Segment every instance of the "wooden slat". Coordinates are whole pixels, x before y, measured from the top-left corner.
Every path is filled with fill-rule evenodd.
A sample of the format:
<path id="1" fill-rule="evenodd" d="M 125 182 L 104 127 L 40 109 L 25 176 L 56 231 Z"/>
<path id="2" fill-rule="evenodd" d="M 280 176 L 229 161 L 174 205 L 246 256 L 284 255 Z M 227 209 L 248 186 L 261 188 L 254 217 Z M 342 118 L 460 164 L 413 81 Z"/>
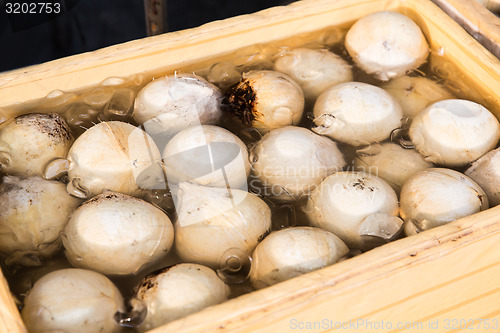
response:
<path id="1" fill-rule="evenodd" d="M 476 0 L 432 0 L 458 22 L 473 36 L 477 39 L 498 58 L 500 58 L 500 19 Z"/>
<path id="2" fill-rule="evenodd" d="M 397 323 L 420 323 L 425 328 L 419 332 L 431 331 L 424 329 L 436 321 L 442 324 L 431 332 L 446 332 L 445 319 L 477 319 L 496 316 L 500 308 L 497 298 L 500 294 L 498 279 L 500 272 L 500 206 L 476 215 L 465 218 L 440 228 L 381 247 L 349 260 L 299 278 L 287 281 L 274 287 L 250 294 L 206 310 L 152 331 L 152 333 L 169 332 L 283 332 L 294 331 L 293 323 L 319 322 L 326 320 L 343 323 L 363 321 L 373 323 L 390 322 L 393 328 L 376 330 L 383 332 L 409 332 L 413 330 L 397 329 Z M 359 326 L 355 329 L 322 330 L 327 332 L 332 331 L 365 332 L 368 327 Z"/>
<path id="3" fill-rule="evenodd" d="M 16 305 L 11 295 L 7 282 L 2 274 L 0 274 L 0 332 L 19 333 L 23 333 L 27 331 L 24 326 Z"/>

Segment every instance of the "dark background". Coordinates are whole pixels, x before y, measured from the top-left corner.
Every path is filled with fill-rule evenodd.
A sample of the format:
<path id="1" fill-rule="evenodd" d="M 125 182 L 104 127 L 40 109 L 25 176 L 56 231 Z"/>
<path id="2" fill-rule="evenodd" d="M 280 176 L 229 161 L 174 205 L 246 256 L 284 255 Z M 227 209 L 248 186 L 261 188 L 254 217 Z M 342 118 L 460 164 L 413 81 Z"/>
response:
<path id="1" fill-rule="evenodd" d="M 112 45 L 136 39 L 147 37 L 143 0 L 57 0 L 62 4 L 63 14 L 57 16 L 40 14 L 6 14 L 6 3 L 21 2 L 17 0 L 0 0 L 0 72 L 39 63 Z M 208 22 L 242 14 L 246 14 L 270 7 L 289 4 L 294 0 L 253 0 L 249 1 L 221 0 L 167 0 L 167 19 L 168 31 L 174 31 L 195 27 Z M 33 2 L 30 0 L 24 0 L 24 2 Z M 44 0 L 32 1 L 39 2 Z"/>

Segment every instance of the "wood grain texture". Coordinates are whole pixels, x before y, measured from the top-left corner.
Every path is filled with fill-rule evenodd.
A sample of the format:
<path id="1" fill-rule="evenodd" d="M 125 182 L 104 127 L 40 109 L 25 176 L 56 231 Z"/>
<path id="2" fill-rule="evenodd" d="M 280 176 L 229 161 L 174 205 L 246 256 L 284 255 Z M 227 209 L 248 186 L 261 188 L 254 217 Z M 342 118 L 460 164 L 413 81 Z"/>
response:
<path id="1" fill-rule="evenodd" d="M 497 277 L 500 272 L 500 226 L 499 222 L 500 206 L 454 222 L 445 226 L 377 248 L 362 255 L 326 268 L 257 292 L 235 299 L 156 329 L 151 333 L 176 332 L 291 332 L 295 323 L 319 322 L 348 323 L 364 323 L 340 331 L 357 332 L 371 331 L 367 328 L 368 323 L 391 323 L 392 328 L 375 330 L 385 332 L 426 331 L 447 332 L 445 321 L 449 319 L 479 319 L 500 315 L 500 305 L 496 300 L 500 293 L 500 286 Z M 436 321 L 441 322 L 440 327 L 432 330 L 426 329 Z M 413 328 L 397 327 L 399 323 L 413 323 Z M 325 332 L 331 331 L 328 327 L 318 331 Z"/>
<path id="2" fill-rule="evenodd" d="M 0 274 L 0 332 L 24 333 L 26 330 L 23 323 L 19 312 L 10 291 L 4 276 Z"/>
<path id="3" fill-rule="evenodd" d="M 392 323 L 412 321 L 428 325 L 435 320 L 457 319 L 500 318 L 499 281 L 491 278 L 500 274 L 500 208 L 498 207 L 421 234 L 392 243 L 336 265 L 230 301 L 159 328 L 153 332 L 278 332 L 297 331 L 290 327 L 295 319 L 297 323 L 316 322 L 324 319 L 339 323 L 361 320 L 377 322 L 383 319 Z M 409 16 L 420 25 L 431 47 L 430 63 L 465 95 L 480 101 L 500 118 L 500 62 L 455 22 L 429 0 L 304 0 L 285 7 L 272 8 L 258 13 L 210 23 L 199 28 L 143 39 L 10 72 L 0 74 L 0 116 L 13 116 L 24 105 L 42 100 L 50 91 L 61 90 L 77 95 L 82 91 L 97 86 L 108 77 L 134 78 L 138 76 L 149 77 L 181 69 L 199 68 L 200 64 L 230 58 L 236 50 L 262 43 L 269 43 L 350 23 L 367 14 L 382 10 L 396 10 Z M 11 332 L 23 332 L 22 326 L 17 325 L 19 317 L 5 284 L 0 284 L 0 303 L 7 311 L 0 316 L 1 324 Z M 385 332 L 401 332 L 406 330 L 394 327 Z M 443 323 L 435 332 L 447 332 Z M 356 332 L 369 331 L 360 327 Z M 69 101 L 74 95 L 65 95 Z"/>
<path id="4" fill-rule="evenodd" d="M 489 10 L 476 0 L 431 0 L 435 3 L 466 29 L 467 31 L 498 58 L 500 58 L 500 19 Z M 490 3 L 492 9 L 500 10 L 500 2 Z"/>

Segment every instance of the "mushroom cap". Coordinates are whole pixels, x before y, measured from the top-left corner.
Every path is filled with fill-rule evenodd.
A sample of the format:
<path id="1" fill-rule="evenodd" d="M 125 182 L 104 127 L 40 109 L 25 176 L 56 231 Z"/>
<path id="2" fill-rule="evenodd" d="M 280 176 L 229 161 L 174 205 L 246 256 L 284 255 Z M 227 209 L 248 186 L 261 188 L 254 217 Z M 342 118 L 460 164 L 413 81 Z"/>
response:
<path id="1" fill-rule="evenodd" d="M 156 262 L 165 257 L 172 246 L 174 237 L 173 225 L 167 215 L 152 205 L 140 199 L 118 193 L 106 192 L 83 203 L 73 214 L 64 232 L 63 241 L 66 256 L 71 264 L 77 267 L 87 268 L 108 275 L 123 275 L 136 273 L 143 268 Z"/>
<path id="2" fill-rule="evenodd" d="M 391 94 L 397 101 L 400 105 L 402 109 L 404 117 L 413 118 L 421 111 L 425 109 L 429 104 L 437 102 L 441 100 L 452 99 L 453 95 L 441 84 L 426 77 L 419 77 L 408 76 L 404 75 L 391 80 L 382 86 L 382 88 Z"/>
<path id="3" fill-rule="evenodd" d="M 378 79 L 385 81 L 404 74 L 408 71 L 417 68 L 426 61 L 429 51 L 429 47 L 425 38 L 421 30 L 418 25 L 406 16 L 396 12 L 386 11 L 382 11 L 365 16 L 354 23 L 347 33 L 345 39 L 345 45 L 347 50 L 357 65 L 366 72 L 370 74 L 374 74 Z"/>
<path id="4" fill-rule="evenodd" d="M 362 172 L 337 172 L 326 178 L 311 194 L 305 208 L 305 212 L 311 225 L 325 229 L 332 232 L 343 240 L 349 247 L 363 250 L 368 249 L 376 245 L 372 236 L 376 236 L 384 240 L 389 240 L 398 233 L 402 223 L 397 217 L 399 210 L 397 195 L 388 183 L 379 177 Z"/>
<path id="5" fill-rule="evenodd" d="M 451 99 L 437 102 L 420 112 L 414 119 L 410 127 L 409 135 L 417 150 L 429 161 L 443 166 L 454 167 L 463 166 L 472 162 L 496 147 L 500 138 L 500 124 L 494 115 L 482 105 L 471 101 L 458 99 Z"/>
<path id="6" fill-rule="evenodd" d="M 286 74 L 280 72 L 268 70 L 254 70 L 242 74 L 242 80 L 230 89 L 228 100 L 232 108 L 233 113 L 245 124 L 253 127 L 263 134 L 269 132 L 270 130 L 290 125 L 298 125 L 301 121 L 304 109 L 304 96 L 301 87 L 290 77 Z"/>
<path id="7" fill-rule="evenodd" d="M 214 268 L 218 267 L 226 252 L 234 249 L 249 256 L 258 243 L 271 228 L 271 211 L 265 202 L 257 196 L 246 191 L 236 189 L 216 188 L 200 186 L 195 184 L 184 183 L 180 185 L 179 197 L 178 218 L 175 223 L 175 247 L 177 253 L 183 261 L 199 263 Z"/>
<path id="8" fill-rule="evenodd" d="M 339 150 L 336 143 L 328 138 L 318 135 L 307 129 L 299 127 L 289 126 L 270 131 L 254 146 L 251 155 L 253 175 L 259 179 L 266 188 L 270 189 L 273 198 L 281 201 L 292 202 L 306 195 L 326 177 L 331 174 L 342 169 L 346 164 L 342 154 Z"/>
<path id="9" fill-rule="evenodd" d="M 218 88 L 201 77 L 194 74 L 173 74 L 152 81 L 139 91 L 135 101 L 133 117 L 136 122 L 144 127 L 145 131 L 156 140 L 161 138 L 163 143 L 182 130 L 195 125 L 212 125 L 217 123 L 222 115 L 221 107 L 222 94 Z"/>
<path id="10" fill-rule="evenodd" d="M 376 143 L 362 148 L 356 151 L 356 157 L 354 160 L 354 165 L 358 171 L 363 171 L 374 174 L 384 179 L 392 186 L 395 191 L 399 193 L 401 188 L 408 178 L 418 171 L 433 167 L 433 164 L 425 160 L 423 156 L 414 149 L 407 149 L 402 147 L 398 144 L 390 142 L 380 144 Z"/>
<path id="11" fill-rule="evenodd" d="M 17 117 L 15 119 L 0 126 L 0 170 L 7 174 L 25 177 L 30 176 L 43 176 L 46 167 L 53 159 L 66 157 L 73 140 L 69 127 L 64 119 L 59 115 L 55 113 L 49 114 L 29 114 Z"/>
<path id="12" fill-rule="evenodd" d="M 473 180 L 461 173 L 450 169 L 440 168 L 431 168 L 416 173 L 403 185 L 400 196 L 401 216 L 405 221 L 405 232 L 409 235 L 445 224 L 488 208 L 488 199 L 485 193 Z"/>
<path id="13" fill-rule="evenodd" d="M 82 201 L 69 195 L 66 191 L 66 187 L 63 182 L 48 180 L 38 177 L 21 178 L 14 176 L 5 176 L 0 183 L 0 200 L 1 204 L 0 215 L 0 254 L 7 256 L 7 263 L 21 263 L 25 265 L 39 265 L 38 261 L 29 258 L 42 258 L 51 256 L 61 248 L 60 234 L 64 229 L 69 220 L 71 215 Z"/>
<path id="14" fill-rule="evenodd" d="M 111 333 L 118 332 L 122 329 L 114 319 L 114 315 L 118 311 L 125 312 L 123 298 L 119 291 L 111 281 L 102 274 L 88 270 L 73 268 L 68 268 L 49 273 L 38 280 L 25 298 L 25 303 L 22 313 L 22 317 L 27 327 L 30 332 L 61 332 L 92 333 L 96 332 Z"/>
<path id="15" fill-rule="evenodd" d="M 250 170 L 250 163 L 248 159 L 248 151 L 246 145 L 235 135 L 222 127 L 207 125 L 191 127 L 180 132 L 168 143 L 163 152 L 163 159 L 169 184 L 177 184 L 183 182 L 191 182 L 207 186 L 216 187 L 245 188 Z"/>
<path id="16" fill-rule="evenodd" d="M 296 82 L 301 86 L 306 100 L 313 101 L 325 90 L 334 85 L 354 80 L 351 67 L 343 58 L 325 49 L 319 49 L 295 48 L 295 49 L 283 51 L 274 62 L 274 70 L 287 74 Z"/>
<path id="17" fill-rule="evenodd" d="M 380 142 L 388 138 L 393 130 L 401 126 L 402 111 L 399 105 L 392 96 L 381 88 L 369 84 L 357 82 L 347 82 L 329 88 L 320 95 L 314 106 L 314 122 L 316 126 L 312 130 L 319 134 L 327 136 L 335 140 L 355 146 L 364 145 L 376 142 Z"/>
<path id="18" fill-rule="evenodd" d="M 125 122 L 112 121 L 108 122 L 102 122 L 92 127 L 82 134 L 74 143 L 68 153 L 68 159 L 70 163 L 68 174 L 70 180 L 67 191 L 74 195 L 84 198 L 89 198 L 99 194 L 106 190 L 118 192 L 130 195 L 140 195 L 144 189 L 139 179 L 154 166 L 159 164 L 161 160 L 160 152 L 150 136 L 139 128 Z"/>
<path id="19" fill-rule="evenodd" d="M 250 275 L 250 280 L 253 286 L 258 289 L 266 287 L 286 280 L 330 265 L 340 260 L 348 252 L 348 248 L 341 239 L 331 232 L 319 228 L 307 227 L 293 227 L 273 232 L 264 239 L 257 247 L 254 251 L 252 257 L 252 265 Z"/>
<path id="20" fill-rule="evenodd" d="M 227 299 L 229 295 L 230 289 L 217 275 L 213 270 L 203 265 L 195 264 L 183 263 L 164 269 L 158 274 L 153 274 L 144 278 L 137 289 L 136 293 L 136 297 L 145 302 L 147 309 L 146 318 L 138 328 L 140 331 L 147 331 L 172 321 L 186 316 L 209 306 L 221 303 Z"/>

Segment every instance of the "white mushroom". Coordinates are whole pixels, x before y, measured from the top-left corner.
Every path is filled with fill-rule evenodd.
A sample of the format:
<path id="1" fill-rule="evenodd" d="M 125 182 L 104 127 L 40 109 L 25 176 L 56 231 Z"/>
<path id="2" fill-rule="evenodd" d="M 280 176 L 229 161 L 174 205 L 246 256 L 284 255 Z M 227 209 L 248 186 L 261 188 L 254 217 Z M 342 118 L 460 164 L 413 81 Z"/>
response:
<path id="1" fill-rule="evenodd" d="M 296 125 L 301 121 L 304 108 L 304 96 L 302 90 L 298 84 L 286 74 L 274 71 L 263 70 L 261 71 L 252 71 L 242 74 L 242 80 L 236 85 L 229 90 L 227 99 L 230 107 L 230 111 L 244 124 L 254 127 L 263 134 L 269 132 L 270 130 L 290 125 Z"/>
<path id="2" fill-rule="evenodd" d="M 164 147 L 166 141 L 182 130 L 195 125 L 214 124 L 218 122 L 222 112 L 220 108 L 222 96 L 218 88 L 201 77 L 194 74 L 175 74 L 153 80 L 142 89 L 136 97 L 133 116 L 135 121 L 142 126 L 148 134 L 152 136 L 160 147 Z"/>
<path id="3" fill-rule="evenodd" d="M 49 257 L 61 248 L 60 234 L 64 229 L 70 218 L 70 215 L 82 201 L 69 195 L 66 191 L 66 187 L 62 182 L 46 180 L 40 177 L 20 178 L 13 176 L 5 176 L 0 183 L 0 254 L 7 257 L 7 264 L 20 263 L 26 265 L 40 265 L 40 260 Z"/>
<path id="4" fill-rule="evenodd" d="M 402 111 L 399 105 L 391 95 L 379 87 L 359 82 L 347 82 L 332 87 L 321 93 L 314 106 L 314 123 L 317 127 L 311 128 L 315 133 L 327 136 L 335 140 L 355 146 L 364 145 L 385 140 L 390 136 L 392 130 L 401 126 Z"/>
<path id="5" fill-rule="evenodd" d="M 53 159 L 66 157 L 68 151 L 73 141 L 69 127 L 63 118 L 59 115 L 55 113 L 49 114 L 31 114 L 20 116 L 11 121 L 0 126 L 0 171 L 9 174 L 21 176 L 43 176 L 45 168 Z"/>
<path id="6" fill-rule="evenodd" d="M 426 61 L 429 52 L 429 48 L 425 38 L 418 25 L 406 16 L 399 13 L 388 11 L 383 11 L 368 15 L 358 20 L 349 30 L 346 35 L 345 44 L 347 50 L 357 65 L 366 72 L 374 75 L 379 79 L 385 81 L 404 74 L 408 71 L 417 68 Z"/>
<path id="7" fill-rule="evenodd" d="M 309 227 L 294 227 L 273 232 L 264 239 L 255 249 L 252 256 L 252 265 L 250 275 L 250 280 L 254 288 L 259 289 L 275 284 L 300 275 L 320 269 L 335 263 L 348 253 L 348 248 L 341 239 L 332 233 L 322 229 Z"/>
<path id="8" fill-rule="evenodd" d="M 489 151 L 495 148 L 500 138 L 500 124 L 493 114 L 481 105 L 471 101 L 456 99 L 438 101 L 431 105 L 416 116 L 413 121 L 409 131 L 410 137 L 416 148 L 422 155 L 426 156 L 426 160 L 443 166 L 454 167 L 463 166 L 477 159 Z"/>
<path id="9" fill-rule="evenodd" d="M 488 197 L 490 206 L 495 206 L 500 204 L 500 148 L 498 148 L 489 152 L 477 160 L 465 171 L 465 175 L 469 176 L 472 179 L 484 190 Z"/>
<path id="10" fill-rule="evenodd" d="M 47 169 L 44 177 L 49 178 L 57 177 L 61 172 L 68 171 L 69 181 L 67 189 L 70 194 L 82 198 L 89 198 L 99 194 L 106 190 L 137 196 L 142 194 L 144 189 L 150 186 L 144 179 L 159 177 L 164 181 L 162 170 L 159 166 L 161 155 L 153 140 L 142 130 L 127 123 L 116 121 L 98 123 L 86 131 L 75 141 L 68 153 L 67 160 L 55 160 Z M 63 166 L 58 169 L 59 163 Z"/>
<path id="11" fill-rule="evenodd" d="M 361 172 L 338 172 L 328 177 L 312 192 L 304 210 L 312 225 L 332 232 L 339 237 L 351 248 L 367 250 L 391 240 L 399 234 L 403 221 L 397 216 L 399 211 L 397 195 L 391 187 L 383 180 L 376 176 Z"/>
<path id="12" fill-rule="evenodd" d="M 400 197 L 401 212 L 401 216 L 405 221 L 405 225 L 404 230 L 407 235 L 410 235 L 436 227 L 489 208 L 488 199 L 484 192 L 473 180 L 461 173 L 450 169 L 438 168 L 431 168 L 419 172 L 412 176 L 403 186 Z"/>
<path id="13" fill-rule="evenodd" d="M 141 331 L 147 331 L 177 319 L 181 318 L 210 306 L 215 305 L 227 300 L 230 290 L 228 286 L 222 281 L 212 269 L 198 264 L 188 264 L 184 263 L 173 266 L 145 277 L 136 290 L 136 297 L 141 300 L 146 304 L 147 310 L 146 318 L 138 328 Z"/>
<path id="14" fill-rule="evenodd" d="M 175 184 L 186 181 L 214 187 L 246 188 L 247 179 L 250 169 L 250 164 L 248 158 L 248 151 L 244 143 L 235 135 L 223 128 L 215 126 L 205 125 L 196 126 L 183 130 L 170 140 L 163 153 L 167 177 L 169 184 Z"/>
<path id="15" fill-rule="evenodd" d="M 420 77 L 402 76 L 394 79 L 383 85 L 382 88 L 388 92 L 394 97 L 401 107 L 403 112 L 403 116 L 412 119 L 421 111 L 426 108 L 429 104 L 442 100 L 448 99 L 452 99 L 453 95 L 442 85 L 437 82 L 425 77 Z"/>
<path id="16" fill-rule="evenodd" d="M 342 154 L 337 147 L 336 143 L 328 138 L 320 136 L 305 128 L 290 126 L 273 130 L 265 135 L 254 147 L 251 154 L 252 166 L 252 173 L 262 184 L 266 188 L 271 190 L 270 196 L 278 200 L 291 202 L 309 194 L 324 178 L 333 173 L 341 170 L 346 164 Z"/>
<path id="17" fill-rule="evenodd" d="M 173 243 L 173 226 L 168 216 L 159 209 L 144 201 L 136 198 L 118 193 L 106 192 L 85 202 L 74 213 L 64 231 L 63 242 L 66 256 L 71 264 L 77 267 L 86 268 L 108 275 L 119 275 L 132 274 L 165 258 Z"/>
<path id="18" fill-rule="evenodd" d="M 373 144 L 356 151 L 356 157 L 354 161 L 354 165 L 358 171 L 363 171 L 380 177 L 387 181 L 393 188 L 396 192 L 400 191 L 402 186 L 410 176 L 419 171 L 433 167 L 432 163 L 425 161 L 424 157 L 414 149 L 406 149 L 397 144 L 388 142 L 381 144 Z"/>
<path id="19" fill-rule="evenodd" d="M 89 270 L 71 268 L 56 271 L 46 275 L 36 282 L 33 288 L 25 298 L 24 307 L 22 311 L 22 317 L 29 331 L 34 333 L 41 332 L 60 332 L 93 333 L 98 332 L 107 333 L 120 332 L 121 328 L 114 319 L 116 311 L 124 311 L 123 299 L 119 291 L 110 280 L 103 275 Z"/>
<path id="20" fill-rule="evenodd" d="M 178 218 L 175 224 L 175 245 L 176 251 L 182 260 L 206 265 L 213 268 L 219 268 L 228 251 L 234 250 L 235 255 L 241 253 L 250 255 L 254 248 L 271 227 L 271 211 L 265 202 L 257 196 L 242 190 L 221 188 L 211 188 L 183 182 L 180 186 L 179 197 Z"/>
<path id="21" fill-rule="evenodd" d="M 334 85 L 354 80 L 351 67 L 343 58 L 325 49 L 319 49 L 319 50 L 303 48 L 297 48 L 280 53 L 274 64 L 274 70 L 285 73 L 301 86 L 306 100 L 313 101 L 325 90 Z"/>

